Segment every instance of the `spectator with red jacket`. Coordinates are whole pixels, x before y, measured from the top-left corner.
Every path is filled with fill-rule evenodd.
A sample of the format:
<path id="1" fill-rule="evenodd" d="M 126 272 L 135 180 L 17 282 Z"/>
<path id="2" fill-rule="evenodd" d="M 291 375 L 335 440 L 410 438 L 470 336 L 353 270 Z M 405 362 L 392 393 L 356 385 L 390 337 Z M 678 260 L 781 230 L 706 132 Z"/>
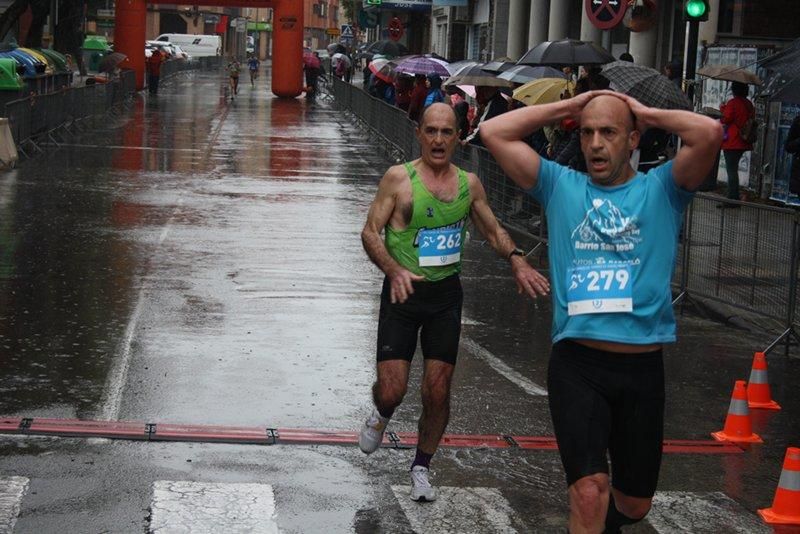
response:
<path id="1" fill-rule="evenodd" d="M 752 150 L 753 146 L 741 135 L 741 131 L 747 121 L 755 115 L 754 105 L 747 99 L 748 87 L 745 83 L 733 82 L 732 87 L 733 98 L 719 107 L 722 114 L 721 120 L 725 131 L 722 144 L 723 153 L 728 179 L 728 199 L 740 200 L 739 187 L 739 163 L 744 152 Z"/>
<path id="2" fill-rule="evenodd" d="M 146 62 L 146 68 L 148 75 L 148 89 L 150 94 L 157 94 L 158 90 L 160 75 L 160 71 L 161 65 L 166 59 L 160 50 L 157 48 L 152 51 L 151 55 Z"/>
<path id="3" fill-rule="evenodd" d="M 428 91 L 426 84 L 426 76 L 421 74 L 415 75 L 415 84 L 411 94 L 408 111 L 409 118 L 417 122 L 419 122 L 422 112 L 425 106 L 425 101 L 427 97 Z"/>

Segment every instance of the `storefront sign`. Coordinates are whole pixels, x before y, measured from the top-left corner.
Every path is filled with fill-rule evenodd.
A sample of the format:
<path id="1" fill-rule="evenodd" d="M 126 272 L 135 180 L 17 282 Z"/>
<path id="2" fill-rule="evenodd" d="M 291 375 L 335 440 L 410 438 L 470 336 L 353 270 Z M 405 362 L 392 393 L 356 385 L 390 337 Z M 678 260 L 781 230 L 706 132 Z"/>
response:
<path id="1" fill-rule="evenodd" d="M 376 6 L 383 10 L 396 10 L 419 11 L 430 11 L 432 8 L 433 0 L 408 0 L 400 2 L 401 1 L 384 1 L 381 2 L 380 6 Z"/>

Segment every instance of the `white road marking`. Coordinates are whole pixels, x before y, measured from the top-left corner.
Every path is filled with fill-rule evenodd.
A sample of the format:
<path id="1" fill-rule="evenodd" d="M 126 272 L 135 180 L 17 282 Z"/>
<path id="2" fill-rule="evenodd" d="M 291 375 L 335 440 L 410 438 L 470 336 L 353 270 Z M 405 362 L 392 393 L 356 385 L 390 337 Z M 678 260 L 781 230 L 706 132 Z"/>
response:
<path id="1" fill-rule="evenodd" d="M 109 374 L 106 387 L 106 395 L 100 417 L 105 420 L 118 420 L 120 411 L 123 391 L 126 384 L 130 366 L 132 344 L 142 310 L 144 305 L 146 288 L 143 282 L 138 294 L 136 305 L 126 328 L 123 338 L 119 355 L 114 358 L 113 366 Z M 177 214 L 183 203 L 183 199 L 179 199 L 175 208 L 170 218 L 166 223 L 161 232 L 158 239 L 158 245 L 163 244 L 167 237 Z M 142 280 L 146 277 L 148 273 L 144 274 Z"/>
<path id="2" fill-rule="evenodd" d="M 28 488 L 29 479 L 24 477 L 14 476 L 0 478 L 0 533 L 12 533 L 19 513 L 21 500 Z"/>
<path id="3" fill-rule="evenodd" d="M 513 519 L 515 514 L 510 505 L 497 489 L 480 487 L 472 488 L 437 487 L 438 497 L 435 502 L 416 503 L 410 499 L 411 486 L 392 486 L 392 490 L 415 533 L 422 534 L 432 533 L 443 534 L 454 534 L 517 533 Z"/>
<path id="4" fill-rule="evenodd" d="M 547 396 L 547 390 L 530 380 L 526 378 L 521 374 L 510 367 L 486 349 L 470 338 L 462 334 L 460 346 L 474 355 L 482 359 L 499 374 L 518 386 L 531 396 Z"/>
<path id="5" fill-rule="evenodd" d="M 721 492 L 659 492 L 654 496 L 652 508 L 646 520 L 658 533 L 688 532 L 705 533 L 749 534 L 768 533 L 773 532 L 758 516 L 748 511 L 736 502 Z"/>
<path id="6" fill-rule="evenodd" d="M 266 484 L 244 483 L 216 483 L 181 481 L 162 481 L 154 482 L 151 507 L 150 532 L 154 534 L 176 534 L 181 533 L 204 534 L 217 534 L 223 532 L 246 532 L 252 534 L 276 534 L 280 532 L 276 520 L 274 495 L 272 487 Z"/>

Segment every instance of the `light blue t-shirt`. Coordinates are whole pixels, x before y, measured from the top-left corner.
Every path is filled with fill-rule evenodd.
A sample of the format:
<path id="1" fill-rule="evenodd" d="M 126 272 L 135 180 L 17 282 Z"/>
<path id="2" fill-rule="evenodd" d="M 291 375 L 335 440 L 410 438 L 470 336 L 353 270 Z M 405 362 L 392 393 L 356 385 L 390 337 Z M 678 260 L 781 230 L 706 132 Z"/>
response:
<path id="1" fill-rule="evenodd" d="M 693 197 L 692 193 L 678 187 L 673 178 L 671 161 L 646 173 L 639 173 L 624 185 L 605 187 L 594 185 L 587 175 L 542 158 L 536 186 L 527 191 L 544 206 L 548 221 L 550 266 L 554 308 L 552 333 L 553 343 L 570 337 L 633 344 L 675 342 L 675 321 L 671 301 L 670 283 L 674 269 L 677 243 L 684 211 Z"/>

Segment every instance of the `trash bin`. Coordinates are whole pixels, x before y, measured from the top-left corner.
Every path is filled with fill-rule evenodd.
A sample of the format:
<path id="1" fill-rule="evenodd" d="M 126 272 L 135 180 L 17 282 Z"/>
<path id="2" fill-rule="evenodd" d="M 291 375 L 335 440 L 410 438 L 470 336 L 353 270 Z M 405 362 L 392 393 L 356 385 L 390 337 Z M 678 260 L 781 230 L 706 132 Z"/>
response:
<path id="1" fill-rule="evenodd" d="M 0 58 L 0 90 L 5 91 L 13 90 L 14 91 L 19 91 L 24 85 L 23 81 L 17 69 L 18 68 L 18 64 L 16 60 L 12 58 Z"/>
<path id="2" fill-rule="evenodd" d="M 84 63 L 89 71 L 98 71 L 100 61 L 110 49 L 107 41 L 104 36 L 99 36 L 94 35 L 86 37 L 84 41 L 82 48 L 83 59 Z"/>

